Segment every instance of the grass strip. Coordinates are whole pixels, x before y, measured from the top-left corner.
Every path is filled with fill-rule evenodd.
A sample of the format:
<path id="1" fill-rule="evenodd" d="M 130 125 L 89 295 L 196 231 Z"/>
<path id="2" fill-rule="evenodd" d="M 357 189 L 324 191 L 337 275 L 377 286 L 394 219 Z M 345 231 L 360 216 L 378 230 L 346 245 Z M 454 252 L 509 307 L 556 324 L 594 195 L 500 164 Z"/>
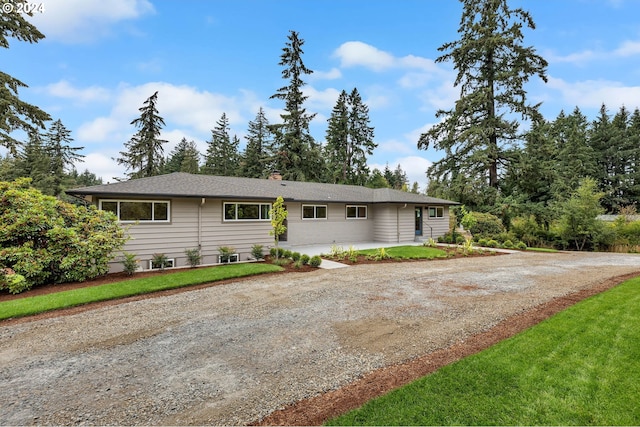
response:
<path id="1" fill-rule="evenodd" d="M 551 253 L 555 253 L 559 252 L 558 250 L 549 248 L 541 248 L 533 247 L 529 247 L 525 250 L 529 251 L 538 252 Z"/>
<path id="2" fill-rule="evenodd" d="M 406 245 L 408 246 L 399 246 L 384 248 L 385 252 L 393 259 L 432 259 L 436 258 L 447 257 L 447 253 L 440 249 L 430 247 Z M 368 249 L 357 251 L 362 254 L 369 256 L 374 256 L 378 253 L 379 249 Z"/>
<path id="3" fill-rule="evenodd" d="M 282 267 L 270 264 L 260 263 L 243 263 L 203 268 L 191 269 L 179 272 L 143 278 L 126 280 L 119 282 L 36 296 L 1 302 L 0 307 L 0 320 L 37 314 L 48 311 L 76 306 L 94 302 L 110 300 L 165 290 L 178 288 L 229 279 L 249 276 L 264 273 L 281 271 Z"/>
<path id="4" fill-rule="evenodd" d="M 482 352 L 445 367 L 434 373 L 366 404 L 360 408 L 328 422 L 327 425 L 640 425 L 640 331 L 640 278 L 634 278 L 608 291 L 585 300 L 531 328 Z"/>

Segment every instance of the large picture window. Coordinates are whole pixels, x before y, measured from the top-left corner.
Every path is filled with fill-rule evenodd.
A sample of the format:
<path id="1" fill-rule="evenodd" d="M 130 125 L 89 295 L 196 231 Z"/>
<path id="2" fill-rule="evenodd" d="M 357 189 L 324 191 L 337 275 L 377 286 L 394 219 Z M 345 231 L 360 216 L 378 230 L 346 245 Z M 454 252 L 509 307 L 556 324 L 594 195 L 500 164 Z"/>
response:
<path id="1" fill-rule="evenodd" d="M 346 208 L 346 215 L 347 219 L 366 219 L 367 217 L 367 206 L 361 205 L 347 205 Z"/>
<path id="2" fill-rule="evenodd" d="M 111 212 L 117 216 L 119 221 L 126 222 L 169 222 L 170 218 L 170 201 L 130 200 L 112 200 L 106 199 L 99 202 L 99 209 Z"/>
<path id="3" fill-rule="evenodd" d="M 429 218 L 432 219 L 440 218 L 444 218 L 444 207 L 440 206 L 435 206 L 433 207 L 429 207 Z"/>
<path id="4" fill-rule="evenodd" d="M 271 208 L 271 204 L 247 203 L 234 203 L 224 202 L 224 221 L 247 221 L 251 220 L 256 221 L 265 221 L 270 220 L 269 212 Z"/>
<path id="5" fill-rule="evenodd" d="M 327 205 L 302 205 L 302 218 L 306 220 L 315 219 L 327 219 Z"/>

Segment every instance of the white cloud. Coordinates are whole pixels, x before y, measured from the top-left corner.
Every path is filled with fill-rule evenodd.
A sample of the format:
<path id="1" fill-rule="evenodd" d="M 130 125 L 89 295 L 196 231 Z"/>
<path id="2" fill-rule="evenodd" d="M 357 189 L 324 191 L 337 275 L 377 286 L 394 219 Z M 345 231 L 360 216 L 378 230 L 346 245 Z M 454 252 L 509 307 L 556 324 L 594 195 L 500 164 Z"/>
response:
<path id="1" fill-rule="evenodd" d="M 309 81 L 324 80 L 333 80 L 338 79 L 342 77 L 342 73 L 339 69 L 335 67 L 328 71 L 314 71 L 309 77 Z"/>
<path id="2" fill-rule="evenodd" d="M 115 152 L 108 153 L 103 151 L 99 153 L 90 153 L 86 155 L 83 162 L 76 162 L 75 165 L 76 168 L 81 174 L 85 169 L 94 174 L 98 177 L 102 178 L 104 183 L 114 182 L 114 178 L 124 178 L 124 168 L 118 164 L 112 157 L 116 157 L 119 153 Z"/>
<path id="3" fill-rule="evenodd" d="M 587 62 L 594 60 L 596 60 L 602 56 L 602 53 L 597 53 L 591 50 L 586 50 L 581 52 L 576 52 L 565 55 L 559 55 L 552 52 L 548 52 L 545 56 L 545 59 L 550 63 L 570 63 L 576 65 L 583 65 Z"/>
<path id="4" fill-rule="evenodd" d="M 34 14 L 32 21 L 47 38 L 72 43 L 78 43 L 89 42 L 109 34 L 111 26 L 121 21 L 136 19 L 148 13 L 154 13 L 153 5 L 147 0 L 107 0 L 40 0 L 45 8 L 45 12 Z"/>
<path id="5" fill-rule="evenodd" d="M 396 62 L 394 56 L 365 43 L 357 41 L 351 41 L 344 43 L 334 51 L 333 56 L 340 59 L 342 67 L 347 67 L 362 66 L 373 69 L 375 71 L 381 71 L 393 67 Z"/>
<path id="6" fill-rule="evenodd" d="M 109 100 L 110 96 L 109 90 L 98 86 L 92 86 L 85 88 L 78 88 L 73 86 L 72 84 L 65 80 L 61 80 L 61 81 L 47 85 L 44 90 L 47 94 L 55 97 L 69 99 L 81 104 L 92 102 Z"/>
<path id="7" fill-rule="evenodd" d="M 590 80 L 575 82 L 567 82 L 562 79 L 549 77 L 547 87 L 559 92 L 567 105 L 578 105 L 582 108 L 599 108 L 603 103 L 610 106 L 616 106 L 625 105 L 628 109 L 633 109 L 640 106 L 640 86 L 625 86 L 621 83 L 612 81 L 602 80 Z"/>
<path id="8" fill-rule="evenodd" d="M 426 175 L 427 169 L 431 166 L 432 162 L 420 156 L 406 156 L 404 157 L 399 157 L 388 161 L 389 168 L 394 171 L 398 164 L 400 164 L 401 168 L 407 175 L 409 187 L 415 182 L 417 182 L 421 191 L 425 190 L 428 182 Z M 387 164 L 370 163 L 368 165 L 372 171 L 375 167 L 382 172 Z"/>
<path id="9" fill-rule="evenodd" d="M 621 57 L 627 57 L 636 55 L 640 55 L 640 41 L 626 41 L 621 44 L 621 46 L 614 51 L 614 55 Z"/>

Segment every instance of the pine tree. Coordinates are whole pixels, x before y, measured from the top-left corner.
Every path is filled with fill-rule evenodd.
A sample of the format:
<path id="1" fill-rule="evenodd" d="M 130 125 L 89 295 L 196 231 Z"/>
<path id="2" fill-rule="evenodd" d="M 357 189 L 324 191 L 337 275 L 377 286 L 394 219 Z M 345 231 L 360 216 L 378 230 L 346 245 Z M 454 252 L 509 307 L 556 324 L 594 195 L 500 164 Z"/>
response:
<path id="1" fill-rule="evenodd" d="M 640 109 L 636 108 L 631 116 L 628 129 L 629 131 L 629 146 L 634 147 L 634 148 L 629 157 L 631 164 L 629 174 L 630 183 L 629 192 L 629 203 L 638 205 L 640 202 Z"/>
<path id="2" fill-rule="evenodd" d="M 261 106 L 255 119 L 249 122 L 247 134 L 245 138 L 247 142 L 245 149 L 241 157 L 241 176 L 253 178 L 265 178 L 271 172 L 276 169 L 273 159 L 273 136 L 269 129 L 269 122 Z"/>
<path id="3" fill-rule="evenodd" d="M 183 138 L 176 146 L 169 155 L 164 167 L 164 173 L 183 172 L 195 174 L 199 173 L 200 165 L 200 154 L 194 141 L 187 141 L 186 138 Z"/>
<path id="4" fill-rule="evenodd" d="M 364 104 L 358 91 L 354 88 L 349 96 L 344 89 L 340 95 L 330 117 L 326 135 L 327 143 L 325 150 L 327 159 L 328 181 L 335 183 L 358 185 L 365 185 L 369 176 L 369 170 L 367 166 L 367 156 L 372 154 L 377 144 L 373 142 L 374 130 L 369 125 L 368 107 Z"/>
<path id="5" fill-rule="evenodd" d="M 129 123 L 140 129 L 125 145 L 126 151 L 119 152 L 121 157 L 116 159 L 117 163 L 126 166 L 127 170 L 131 170 L 128 174 L 129 179 L 154 176 L 160 174 L 164 161 L 164 150 L 163 145 L 168 141 L 159 139 L 162 128 L 165 124 L 164 119 L 158 115 L 158 111 L 156 107 L 158 92 L 156 92 L 144 102 L 144 106 L 138 109 L 142 115 Z"/>
<path id="6" fill-rule="evenodd" d="M 68 144 L 74 140 L 71 137 L 71 131 L 66 128 L 58 118 L 51 126 L 44 136 L 45 149 L 50 159 L 50 171 L 52 179 L 53 191 L 53 196 L 59 196 L 64 192 L 63 183 L 65 180 L 65 173 L 74 168 L 74 162 L 78 161 L 82 162 L 85 156 L 79 153 L 85 147 L 72 147 Z"/>
<path id="7" fill-rule="evenodd" d="M 534 29 L 535 25 L 529 13 L 519 8 L 510 10 L 506 0 L 461 0 L 463 7 L 461 23 L 459 28 L 460 40 L 444 44 L 438 50 L 444 53 L 435 62 L 452 61 L 458 73 L 454 85 L 460 88 L 460 97 L 452 110 L 438 110 L 436 117 L 445 119 L 420 136 L 418 147 L 424 149 L 431 147 L 445 151 L 445 157 L 432 165 L 428 172 L 430 177 L 443 180 L 451 180 L 456 175 L 462 174 L 477 182 L 496 189 L 500 182 L 500 166 L 507 161 L 507 149 L 518 137 L 518 122 L 507 117 L 513 114 L 519 114 L 523 120 L 540 120 L 539 105 L 527 105 L 524 84 L 535 74 L 546 82 L 546 61 L 535 53 L 535 49 L 523 46 L 523 26 Z"/>
<path id="8" fill-rule="evenodd" d="M 308 114 L 303 104 L 308 97 L 303 95 L 302 88 L 306 84 L 302 78 L 306 74 L 314 73 L 303 64 L 302 57 L 304 40 L 299 38 L 297 32 L 291 31 L 282 53 L 279 65 L 284 67 L 282 71 L 282 76 L 289 84 L 280 88 L 269 99 L 279 99 L 285 101 L 285 113 L 280 115 L 284 123 L 270 126 L 276 137 L 276 167 L 285 179 L 305 181 L 317 181 L 321 178 L 323 167 L 319 147 L 314 140 L 309 131 L 309 124 L 316 114 Z"/>
<path id="9" fill-rule="evenodd" d="M 208 147 L 203 168 L 203 173 L 213 175 L 232 176 L 236 176 L 238 171 L 239 156 L 238 151 L 239 141 L 236 135 L 232 139 L 229 134 L 230 129 L 228 118 L 224 112 L 212 132 L 212 139 L 208 143 Z"/>
<path id="10" fill-rule="evenodd" d="M 40 134 L 36 132 L 31 132 L 27 143 L 23 144 L 23 148 L 16 156 L 15 164 L 14 179 L 18 177 L 27 177 L 32 179 L 31 185 L 45 194 L 50 195 L 54 194 L 53 176 L 50 172 L 51 159 L 45 147 Z"/>
<path id="11" fill-rule="evenodd" d="M 50 116 L 39 108 L 20 100 L 18 94 L 19 88 L 27 88 L 26 84 L 10 75 L 0 71 L 0 98 L 2 102 L 0 117 L 0 145 L 8 148 L 11 153 L 15 154 L 20 142 L 10 135 L 15 131 L 20 129 L 28 134 L 34 133 L 39 129 L 45 129 L 45 122 L 50 120 Z M 23 13 L 18 12 L 17 3 L 24 3 L 20 0 L 3 0 L 3 4 L 12 5 L 11 12 L 2 11 L 0 22 L 0 47 L 8 49 L 9 45 L 8 38 L 13 38 L 30 43 L 36 43 L 45 37 L 37 28 L 26 19 Z"/>

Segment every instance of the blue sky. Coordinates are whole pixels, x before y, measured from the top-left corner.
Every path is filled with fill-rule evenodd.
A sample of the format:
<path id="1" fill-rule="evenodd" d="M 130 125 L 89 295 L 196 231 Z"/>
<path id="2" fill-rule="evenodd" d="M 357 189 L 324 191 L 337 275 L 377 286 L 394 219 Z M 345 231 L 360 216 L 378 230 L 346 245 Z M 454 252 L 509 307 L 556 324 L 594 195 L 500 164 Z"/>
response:
<path id="1" fill-rule="evenodd" d="M 2 69 L 30 86 L 20 91 L 21 99 L 41 107 L 71 130 L 75 146 L 84 146 L 85 162 L 77 167 L 81 171 L 87 168 L 108 182 L 125 173 L 113 160 L 136 130 L 131 124 L 144 100 L 158 90 L 158 109 L 166 122 L 163 137 L 171 142 L 164 148 L 167 155 L 181 138 L 194 139 L 204 154 L 211 130 L 224 111 L 230 119 L 231 131 L 242 139 L 260 107 L 264 108 L 271 123 L 278 123 L 283 101 L 269 99 L 284 83 L 278 61 L 290 30 L 298 31 L 305 41 L 303 61 L 315 73 L 307 77 L 308 111 L 318 113 L 310 129 L 317 140 L 324 141 L 327 120 L 341 90 L 357 88 L 368 107 L 378 146 L 368 163 L 372 167 L 401 164 L 412 182 L 417 180 L 424 189 L 426 167 L 443 156 L 440 152 L 416 150 L 417 137 L 436 122 L 435 110 L 452 107 L 460 92 L 453 86 L 455 72 L 450 64 L 435 64 L 439 45 L 457 39 L 462 4 L 453 0 L 403 0 L 396 2 L 372 0 L 236 0 L 232 1 L 106 0 L 41 0 L 44 10 L 31 19 L 48 38 L 34 45 L 11 40 L 10 50 L 2 50 Z M 547 85 L 535 79 L 527 87 L 530 102 L 543 102 L 542 113 L 549 119 L 579 106 L 591 121 L 604 102 L 612 115 L 623 105 L 632 110 L 640 106 L 640 0 L 510 0 L 510 7 L 522 7 L 531 13 L 538 29 L 525 32 L 525 41 L 549 62 Z"/>

